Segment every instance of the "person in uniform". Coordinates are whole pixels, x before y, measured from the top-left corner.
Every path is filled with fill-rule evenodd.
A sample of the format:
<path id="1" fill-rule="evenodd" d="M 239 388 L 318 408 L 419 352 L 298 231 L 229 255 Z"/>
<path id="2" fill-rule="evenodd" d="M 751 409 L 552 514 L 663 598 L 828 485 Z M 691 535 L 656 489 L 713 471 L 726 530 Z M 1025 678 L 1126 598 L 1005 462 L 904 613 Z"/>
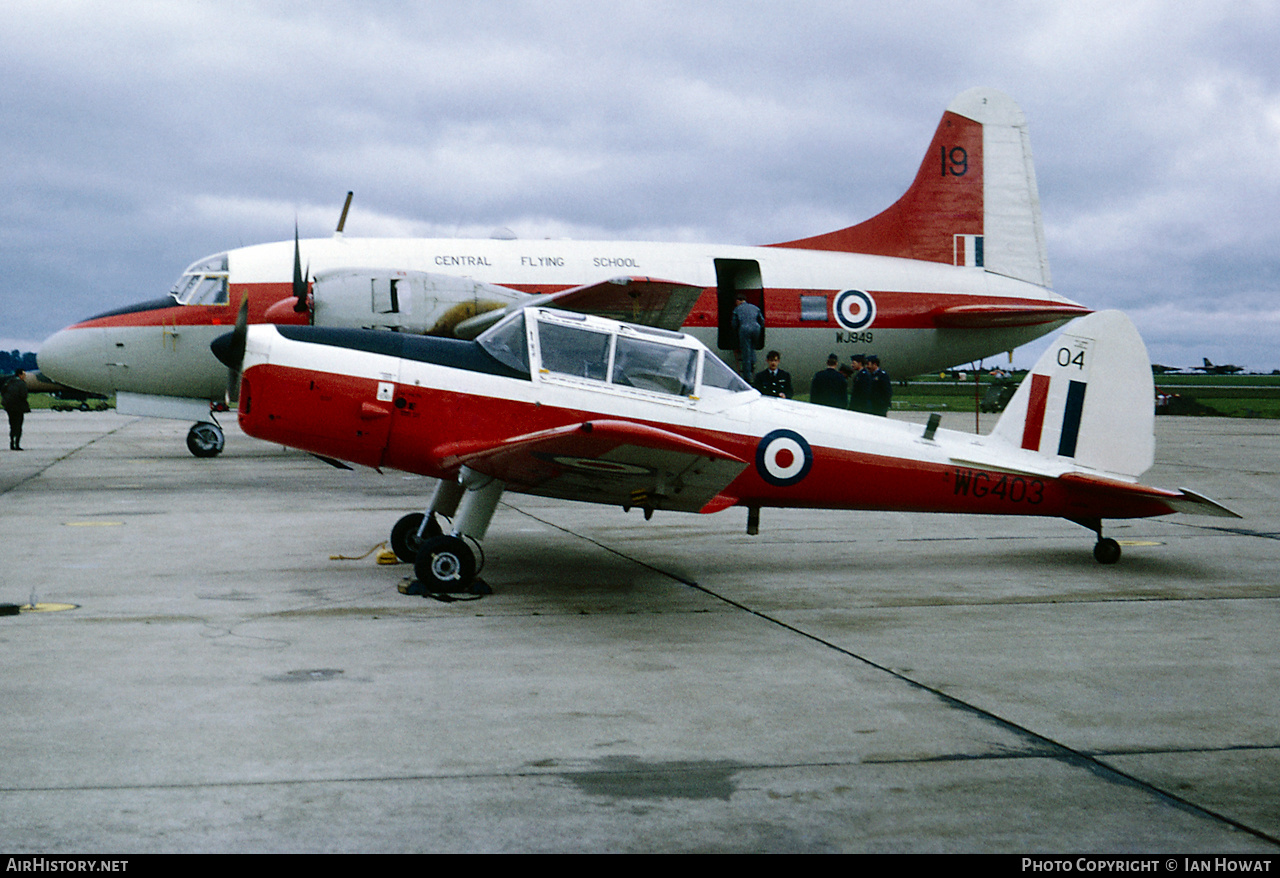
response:
<path id="1" fill-rule="evenodd" d="M 849 410 L 861 413 L 870 413 L 870 375 L 866 370 L 865 357 L 861 354 L 852 354 L 851 359 L 853 373 L 850 382 Z"/>
<path id="2" fill-rule="evenodd" d="M 761 343 L 765 324 L 763 314 L 759 307 L 747 301 L 745 294 L 738 293 L 731 319 L 731 331 L 738 342 L 743 375 L 749 382 L 754 375 L 755 353 Z"/>
<path id="3" fill-rule="evenodd" d="M 812 381 L 810 398 L 812 403 L 839 408 L 846 407 L 848 389 L 847 380 L 838 367 L 840 358 L 833 352 L 827 359 L 827 367 L 815 374 Z"/>
<path id="4" fill-rule="evenodd" d="M 874 415 L 885 417 L 890 408 L 892 401 L 892 385 L 890 377 L 886 371 L 880 367 L 879 358 L 875 354 L 867 357 L 867 370 L 870 376 L 869 403 L 869 412 Z"/>
<path id="5" fill-rule="evenodd" d="M 793 397 L 792 382 L 790 374 L 780 368 L 780 352 L 771 349 L 766 356 L 766 369 L 755 375 L 754 385 L 763 395 L 789 399 Z"/>
<path id="6" fill-rule="evenodd" d="M 25 380 L 25 370 L 19 369 L 4 385 L 0 393 L 8 417 L 10 429 L 10 450 L 21 451 L 20 443 L 22 435 L 24 415 L 31 410 L 28 401 L 29 388 Z"/>

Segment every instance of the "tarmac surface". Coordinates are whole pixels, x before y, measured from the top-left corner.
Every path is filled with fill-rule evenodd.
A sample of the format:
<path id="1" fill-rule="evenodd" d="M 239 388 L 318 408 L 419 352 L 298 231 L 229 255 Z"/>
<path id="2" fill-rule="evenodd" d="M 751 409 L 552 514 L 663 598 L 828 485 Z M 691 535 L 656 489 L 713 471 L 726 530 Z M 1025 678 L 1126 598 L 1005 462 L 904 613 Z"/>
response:
<path id="1" fill-rule="evenodd" d="M 507 494 L 486 538 L 488 597 L 449 604 L 396 592 L 412 568 L 353 559 L 385 539 L 396 518 L 425 504 L 432 482 L 403 474 L 336 470 L 306 455 L 244 437 L 229 416 L 222 457 L 199 461 L 185 450 L 186 424 L 95 413 L 29 414 L 23 453 L 0 452 L 0 600 L 42 609 L 0 618 L 0 847 L 8 854 L 295 851 L 1120 852 L 1280 853 L 1280 421 L 1157 418 L 1157 462 L 1144 483 L 1198 490 L 1246 516 L 1242 521 L 1184 516 L 1107 525 L 1125 553 L 1113 568 L 1093 562 L 1091 532 L 1062 520 L 763 510 L 760 536 L 745 535 L 745 512 L 654 515 Z"/>

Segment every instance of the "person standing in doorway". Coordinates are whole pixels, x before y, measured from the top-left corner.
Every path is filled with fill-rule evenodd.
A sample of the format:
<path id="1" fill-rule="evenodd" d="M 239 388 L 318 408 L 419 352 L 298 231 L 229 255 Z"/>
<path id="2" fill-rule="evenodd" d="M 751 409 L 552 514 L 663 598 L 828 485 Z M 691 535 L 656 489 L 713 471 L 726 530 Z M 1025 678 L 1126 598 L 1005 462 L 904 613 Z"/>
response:
<path id="1" fill-rule="evenodd" d="M 762 341 L 765 322 L 761 309 L 747 300 L 744 293 L 739 292 L 736 297 L 736 304 L 731 316 L 731 329 L 733 336 L 738 342 L 741 359 L 742 375 L 750 382 L 754 375 L 755 353 Z"/>

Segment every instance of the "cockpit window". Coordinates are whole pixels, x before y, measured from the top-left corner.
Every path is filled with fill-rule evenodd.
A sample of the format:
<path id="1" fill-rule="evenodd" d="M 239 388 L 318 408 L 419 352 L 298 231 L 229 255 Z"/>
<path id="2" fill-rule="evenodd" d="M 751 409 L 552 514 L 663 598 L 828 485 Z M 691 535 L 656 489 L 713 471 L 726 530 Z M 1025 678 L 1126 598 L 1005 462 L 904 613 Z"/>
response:
<path id="1" fill-rule="evenodd" d="M 696 375 L 697 351 L 693 349 L 619 336 L 612 375 L 613 384 L 657 392 L 686 396 L 693 394 Z"/>
<path id="2" fill-rule="evenodd" d="M 225 252 L 198 262 L 187 268 L 170 292 L 180 305 L 224 305 L 229 301 L 228 280 L 228 258 Z"/>
<path id="3" fill-rule="evenodd" d="M 730 391 L 734 393 L 751 389 L 741 376 L 730 368 L 717 357 L 707 352 L 704 358 L 702 385 L 703 389 L 712 388 Z"/>
<path id="4" fill-rule="evenodd" d="M 540 321 L 538 325 L 542 367 L 547 370 L 577 377 L 603 381 L 607 378 L 610 347 L 612 335 L 583 328 L 572 327 L 550 322 Z"/>
<path id="5" fill-rule="evenodd" d="M 483 349 L 500 362 L 526 374 L 530 371 L 528 356 L 525 322 L 523 310 L 510 318 L 499 323 L 476 339 Z"/>

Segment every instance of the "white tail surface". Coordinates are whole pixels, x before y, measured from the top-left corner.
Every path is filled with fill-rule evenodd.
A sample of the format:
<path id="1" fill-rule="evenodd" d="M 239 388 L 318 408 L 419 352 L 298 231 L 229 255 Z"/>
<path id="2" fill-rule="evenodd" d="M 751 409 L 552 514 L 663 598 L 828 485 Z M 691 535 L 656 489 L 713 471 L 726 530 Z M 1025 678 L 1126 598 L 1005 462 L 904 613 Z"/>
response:
<path id="1" fill-rule="evenodd" d="M 1000 442 L 1071 462 L 1073 468 L 1136 480 L 1154 461 L 1154 385 L 1146 348 L 1133 323 L 1119 310 L 1093 313 L 1070 324 L 1041 357 L 1013 397 L 991 435 Z"/>

